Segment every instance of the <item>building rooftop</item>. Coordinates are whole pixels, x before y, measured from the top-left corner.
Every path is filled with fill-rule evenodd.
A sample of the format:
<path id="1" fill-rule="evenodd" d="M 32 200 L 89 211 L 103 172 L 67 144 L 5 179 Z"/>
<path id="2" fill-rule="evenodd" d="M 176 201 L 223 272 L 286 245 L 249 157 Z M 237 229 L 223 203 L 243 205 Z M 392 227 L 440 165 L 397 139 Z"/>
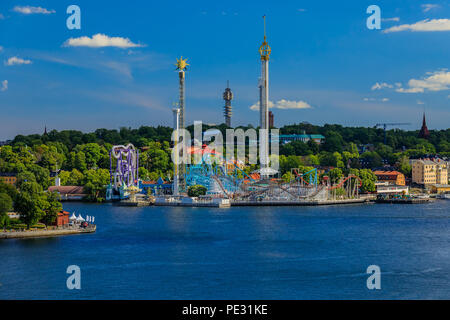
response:
<path id="1" fill-rule="evenodd" d="M 14 176 L 14 178 L 17 174 L 16 173 L 12 173 L 10 172 L 4 173 L 0 172 L 0 176 L 6 177 L 10 177 Z"/>
<path id="2" fill-rule="evenodd" d="M 85 195 L 85 192 L 83 187 L 81 186 L 50 186 L 48 189 L 48 191 L 53 192 L 57 192 L 61 194 L 68 195 Z"/>
<path id="3" fill-rule="evenodd" d="M 279 137 L 282 138 L 305 138 L 320 139 L 324 139 L 325 137 L 323 135 L 319 134 L 280 134 Z"/>
<path id="4" fill-rule="evenodd" d="M 431 185 L 437 188 L 450 188 L 450 185 L 448 184 L 433 184 Z"/>
<path id="5" fill-rule="evenodd" d="M 395 176 L 400 175 L 403 173 L 396 171 L 387 171 L 377 170 L 373 172 L 376 175 L 384 175 Z"/>

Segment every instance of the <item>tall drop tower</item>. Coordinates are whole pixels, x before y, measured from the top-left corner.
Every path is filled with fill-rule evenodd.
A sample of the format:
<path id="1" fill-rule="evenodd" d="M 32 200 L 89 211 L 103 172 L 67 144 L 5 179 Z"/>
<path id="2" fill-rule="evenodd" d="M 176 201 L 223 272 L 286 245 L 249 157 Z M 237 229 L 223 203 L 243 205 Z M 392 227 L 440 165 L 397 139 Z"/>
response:
<path id="1" fill-rule="evenodd" d="M 225 124 L 229 127 L 231 127 L 231 122 L 232 110 L 231 101 L 233 98 L 233 94 L 230 88 L 229 87 L 229 83 L 227 80 L 227 87 L 224 92 L 223 94 L 223 98 L 225 101 L 224 112 L 225 120 Z"/>
<path id="2" fill-rule="evenodd" d="M 178 118 L 178 129 L 180 130 L 185 129 L 185 71 L 189 65 L 186 61 L 188 59 L 184 59 L 181 55 L 181 59 L 177 59 L 176 68 L 178 70 L 179 78 L 179 111 L 176 111 Z M 185 190 L 185 164 L 180 164 L 178 167 L 178 184 L 176 192 L 180 190 Z M 184 140 L 182 144 L 186 143 Z M 174 118 L 175 116 L 175 110 L 174 112 Z"/>
<path id="3" fill-rule="evenodd" d="M 266 176 L 264 169 L 269 166 L 269 119 L 268 111 L 269 95 L 269 60 L 271 52 L 271 48 L 268 44 L 266 36 L 266 24 L 265 15 L 263 16 L 264 24 L 264 39 L 262 44 L 259 49 L 261 60 L 261 75 L 259 87 L 260 91 L 260 129 L 267 129 L 263 131 L 264 137 L 259 136 L 261 141 L 262 137 L 265 145 L 259 147 L 263 147 L 263 153 L 260 157 L 261 167 L 261 177 Z"/>
<path id="4" fill-rule="evenodd" d="M 180 114 L 179 129 L 184 129 L 185 127 L 185 72 L 186 68 L 190 65 L 186 63 L 187 59 L 183 59 L 182 55 L 181 58 L 177 59 L 177 63 L 174 65 L 178 68 L 175 69 L 178 70 L 179 78 L 179 102 Z"/>

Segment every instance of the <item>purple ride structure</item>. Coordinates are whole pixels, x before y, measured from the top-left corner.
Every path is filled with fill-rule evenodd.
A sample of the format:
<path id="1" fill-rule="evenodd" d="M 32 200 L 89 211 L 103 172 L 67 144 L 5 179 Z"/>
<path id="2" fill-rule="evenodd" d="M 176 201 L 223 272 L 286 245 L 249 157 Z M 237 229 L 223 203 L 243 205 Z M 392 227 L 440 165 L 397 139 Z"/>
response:
<path id="1" fill-rule="evenodd" d="M 134 193 L 140 191 L 138 187 L 139 183 L 138 171 L 139 165 L 139 153 L 132 143 L 125 146 L 121 145 L 113 146 L 110 152 L 110 183 L 107 187 L 106 200 L 120 200 L 129 198 L 131 193 Z M 115 168 L 113 165 L 115 162 Z"/>

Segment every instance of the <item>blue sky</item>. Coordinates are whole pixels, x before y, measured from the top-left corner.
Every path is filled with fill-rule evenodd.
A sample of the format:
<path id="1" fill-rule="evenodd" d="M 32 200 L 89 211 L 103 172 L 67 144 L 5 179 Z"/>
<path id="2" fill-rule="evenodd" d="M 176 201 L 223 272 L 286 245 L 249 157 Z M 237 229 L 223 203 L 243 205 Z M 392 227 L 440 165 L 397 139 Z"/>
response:
<path id="1" fill-rule="evenodd" d="M 172 125 L 172 103 L 177 101 L 178 79 L 174 64 L 179 56 L 187 57 L 190 67 L 186 76 L 187 122 L 223 123 L 222 95 L 228 79 L 235 95 L 232 124 L 237 125 L 258 124 L 258 112 L 250 109 L 258 100 L 258 80 L 260 69 L 258 49 L 262 41 L 262 14 L 267 15 L 267 33 L 272 52 L 270 63 L 270 99 L 274 104 L 275 126 L 306 121 L 314 124 L 335 123 L 354 126 L 372 126 L 379 122 L 412 122 L 406 129 L 414 130 L 420 126 L 422 112 L 426 110 L 430 129 L 447 128 L 450 120 L 450 1 L 283 1 L 133 1 L 68 1 L 2 0 L 0 4 L 0 140 L 11 138 L 18 134 L 41 133 L 45 125 L 50 129 L 74 129 L 86 131 L 102 128 L 137 127 L 141 125 Z M 375 3 L 381 8 L 382 30 L 370 30 L 366 27 L 367 7 Z M 67 7 L 76 3 L 81 9 L 81 30 L 70 30 L 66 27 Z"/>

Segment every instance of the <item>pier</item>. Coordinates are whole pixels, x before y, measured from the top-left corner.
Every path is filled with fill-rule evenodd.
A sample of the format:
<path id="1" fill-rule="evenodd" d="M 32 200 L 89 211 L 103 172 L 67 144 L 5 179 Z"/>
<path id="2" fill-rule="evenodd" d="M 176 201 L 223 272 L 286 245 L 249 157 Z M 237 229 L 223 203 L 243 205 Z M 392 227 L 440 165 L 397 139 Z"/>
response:
<path id="1" fill-rule="evenodd" d="M 180 196 L 176 197 L 160 197 L 156 198 L 154 205 L 157 206 L 168 206 L 191 207 L 208 207 L 225 208 L 229 208 L 231 205 L 231 201 L 228 199 L 217 198 L 203 197 L 183 197 Z"/>
<path id="2" fill-rule="evenodd" d="M 265 200 L 259 201 L 237 200 L 231 202 L 231 206 L 309 206 L 332 205 L 355 204 L 359 204 L 371 202 L 371 198 L 361 198 L 359 199 L 353 199 L 331 200 L 301 200 L 297 201 L 287 200 Z"/>
<path id="3" fill-rule="evenodd" d="M 85 228 L 75 227 L 63 228 L 47 230 L 39 230 L 17 231 L 4 231 L 0 232 L 0 239 L 14 239 L 35 238 L 50 237 L 70 235 L 78 234 L 93 233 L 96 231 L 96 225 L 90 225 Z"/>
<path id="4" fill-rule="evenodd" d="M 207 207 L 228 208 L 232 206 L 308 206 L 331 205 L 356 204 L 361 204 L 370 202 L 375 200 L 374 196 L 368 196 L 349 199 L 299 199 L 295 200 L 277 199 L 260 199 L 262 200 L 236 199 L 217 198 L 209 197 L 181 197 L 183 196 L 175 197 L 168 196 L 166 197 L 157 197 L 154 206 L 166 206 L 189 207 Z"/>

